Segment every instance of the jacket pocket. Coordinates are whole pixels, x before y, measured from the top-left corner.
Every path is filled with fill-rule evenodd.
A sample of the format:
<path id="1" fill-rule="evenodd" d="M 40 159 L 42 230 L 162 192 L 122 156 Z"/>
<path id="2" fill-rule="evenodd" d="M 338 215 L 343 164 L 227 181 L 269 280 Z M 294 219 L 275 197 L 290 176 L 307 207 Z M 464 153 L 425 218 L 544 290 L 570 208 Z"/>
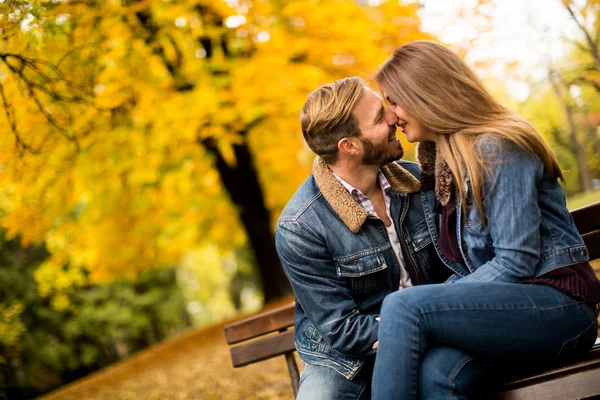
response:
<path id="1" fill-rule="evenodd" d="M 348 284 L 354 297 L 364 297 L 376 292 L 383 283 L 378 281 L 387 279 L 387 274 L 380 273 L 388 268 L 382 252 L 371 253 L 373 252 L 366 252 L 353 256 L 340 258 L 336 259 L 336 271 L 339 278 L 348 278 Z"/>
<path id="2" fill-rule="evenodd" d="M 474 204 L 467 202 L 467 207 L 464 220 L 464 227 L 471 230 L 476 231 L 481 230 L 482 224 L 482 218 L 479 209 Z"/>
<path id="3" fill-rule="evenodd" d="M 417 224 L 410 232 L 413 250 L 416 252 L 420 251 L 430 244 L 432 243 L 432 239 L 428 229 L 427 223 L 424 219 L 423 221 Z"/>
<path id="4" fill-rule="evenodd" d="M 313 352 L 317 352 L 323 354 L 328 354 L 331 348 L 330 347 L 322 336 L 312 324 L 309 329 L 305 331 L 305 335 L 308 340 L 303 343 L 302 346 L 305 349 Z"/>

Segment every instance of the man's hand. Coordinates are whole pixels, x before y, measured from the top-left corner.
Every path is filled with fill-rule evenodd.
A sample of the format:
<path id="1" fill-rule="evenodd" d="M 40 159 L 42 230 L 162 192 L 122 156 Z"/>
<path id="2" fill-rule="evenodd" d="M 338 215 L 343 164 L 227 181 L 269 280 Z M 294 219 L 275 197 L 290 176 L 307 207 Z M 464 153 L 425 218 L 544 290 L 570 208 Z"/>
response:
<path id="1" fill-rule="evenodd" d="M 373 350 L 376 350 L 378 347 L 378 341 L 376 341 L 372 347 Z M 376 317 L 376 319 L 379 323 L 380 320 L 380 317 Z"/>

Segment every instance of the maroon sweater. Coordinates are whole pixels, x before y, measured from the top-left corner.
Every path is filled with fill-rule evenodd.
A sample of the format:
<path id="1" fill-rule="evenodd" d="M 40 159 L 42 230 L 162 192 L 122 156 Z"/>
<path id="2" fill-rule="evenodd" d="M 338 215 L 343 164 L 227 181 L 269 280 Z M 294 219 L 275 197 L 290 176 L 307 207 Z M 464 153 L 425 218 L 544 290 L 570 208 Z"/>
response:
<path id="1" fill-rule="evenodd" d="M 600 304 L 600 282 L 596 276 L 589 262 L 583 262 L 577 264 L 556 269 L 545 274 L 540 277 L 532 279 L 523 279 L 518 283 L 529 284 L 540 284 L 550 286 L 588 304 Z M 445 257 L 455 262 L 465 263 L 464 259 L 460 250 L 456 234 L 456 201 L 453 194 L 449 203 L 445 206 L 439 206 L 437 211 L 441 215 L 441 219 L 439 241 L 440 248 Z M 429 190 L 434 189 L 435 185 L 435 178 L 431 175 L 421 175 L 422 190 Z"/>

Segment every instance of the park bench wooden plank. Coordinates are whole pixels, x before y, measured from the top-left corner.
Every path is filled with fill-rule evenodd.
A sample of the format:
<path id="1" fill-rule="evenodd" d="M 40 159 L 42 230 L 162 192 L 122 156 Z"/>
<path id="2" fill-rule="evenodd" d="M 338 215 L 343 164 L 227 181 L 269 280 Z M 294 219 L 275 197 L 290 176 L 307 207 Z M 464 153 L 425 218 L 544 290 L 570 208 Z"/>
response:
<path id="1" fill-rule="evenodd" d="M 281 307 L 254 315 L 226 325 L 224 331 L 228 344 L 233 345 L 230 349 L 232 364 L 235 368 L 258 362 L 281 355 L 285 356 L 287 368 L 290 375 L 294 397 L 297 393 L 299 385 L 299 370 L 295 359 L 294 330 L 295 303 L 291 303 Z"/>
<path id="2" fill-rule="evenodd" d="M 576 225 L 580 233 L 588 233 L 594 231 L 600 230 L 600 214 L 598 211 L 598 207 L 600 202 L 598 202 L 576 209 L 571 212 Z"/>
<path id="3" fill-rule="evenodd" d="M 582 235 L 584 241 L 588 249 L 590 259 L 592 260 L 600 258 L 600 230 L 595 232 L 586 234 L 587 235 Z"/>
<path id="4" fill-rule="evenodd" d="M 237 321 L 225 326 L 224 330 L 227 341 L 232 346 L 230 350 L 234 367 L 239 367 L 281 355 L 285 355 L 294 393 L 296 397 L 299 381 L 299 374 L 294 355 L 295 350 L 293 338 L 293 331 L 295 303 L 290 304 Z M 563 400 L 600 398 L 600 345 L 596 345 L 589 353 L 565 365 L 550 367 L 545 371 L 538 371 L 512 380 L 504 384 L 501 389 L 487 397 L 491 400 L 538 400 L 559 399 Z M 600 201 L 573 211 L 572 214 L 579 232 L 587 246 L 591 260 L 600 259 Z"/>
<path id="5" fill-rule="evenodd" d="M 597 399 L 600 392 L 600 374 L 598 369 L 588 369 L 572 374 L 555 378 L 533 385 L 500 394 L 492 398 L 494 400 L 530 400 L 537 399 L 541 400 L 558 399 L 562 400 L 577 399 Z"/>
<path id="6" fill-rule="evenodd" d="M 499 392 L 491 396 L 489 400 L 552 399 L 581 399 L 600 395 L 600 344 L 596 344 L 590 352 L 574 361 L 552 369 L 524 376 L 505 383 Z"/>
<path id="7" fill-rule="evenodd" d="M 288 328 L 294 324 L 294 307 L 290 307 L 290 305 L 286 305 L 268 312 L 246 318 L 224 326 L 225 337 L 229 345 L 234 344 L 266 334 Z"/>
<path id="8" fill-rule="evenodd" d="M 287 352 L 295 350 L 294 343 L 294 330 L 288 330 L 276 335 L 267 337 L 256 342 L 251 342 L 231 348 L 231 358 L 234 367 L 241 367 L 252 363 L 257 362 L 273 357 L 284 354 Z"/>
<path id="9" fill-rule="evenodd" d="M 582 207 L 571 212 L 576 225 L 588 249 L 590 258 L 592 260 L 600 258 L 600 201 L 592 204 Z"/>

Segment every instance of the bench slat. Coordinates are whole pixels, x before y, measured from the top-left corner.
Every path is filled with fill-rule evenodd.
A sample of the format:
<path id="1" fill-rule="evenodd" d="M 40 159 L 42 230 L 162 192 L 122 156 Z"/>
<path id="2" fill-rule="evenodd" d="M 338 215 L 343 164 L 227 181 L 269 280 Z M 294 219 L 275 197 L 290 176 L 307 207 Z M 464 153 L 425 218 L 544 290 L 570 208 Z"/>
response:
<path id="1" fill-rule="evenodd" d="M 596 368 L 600 367 L 600 345 L 595 345 L 590 351 L 573 362 L 548 370 L 523 376 L 519 378 L 514 379 L 503 386 L 502 391 L 507 391 L 535 384 L 544 381 L 576 373 L 582 370 Z"/>
<path id="2" fill-rule="evenodd" d="M 289 330 L 272 336 L 247 343 L 234 347 L 230 350 L 233 367 L 241 367 L 255 362 L 264 360 L 290 352 L 295 352 L 294 339 L 294 330 Z"/>
<path id="3" fill-rule="evenodd" d="M 600 230 L 600 202 L 598 202 L 576 209 L 571 212 L 578 230 L 582 235 L 596 230 Z"/>
<path id="4" fill-rule="evenodd" d="M 294 326 L 295 303 L 293 303 L 234 322 L 224 326 L 224 332 L 228 344 L 233 344 L 259 336 Z"/>
<path id="5" fill-rule="evenodd" d="M 592 260 L 600 258 L 600 230 L 592 233 L 582 236 L 588 250 L 589 254 L 590 260 Z"/>
<path id="6" fill-rule="evenodd" d="M 600 369 L 596 368 L 581 371 L 543 382 L 533 385 L 498 394 L 491 398 L 491 400 L 536 400 L 559 399 L 572 399 L 595 398 L 600 392 Z"/>

